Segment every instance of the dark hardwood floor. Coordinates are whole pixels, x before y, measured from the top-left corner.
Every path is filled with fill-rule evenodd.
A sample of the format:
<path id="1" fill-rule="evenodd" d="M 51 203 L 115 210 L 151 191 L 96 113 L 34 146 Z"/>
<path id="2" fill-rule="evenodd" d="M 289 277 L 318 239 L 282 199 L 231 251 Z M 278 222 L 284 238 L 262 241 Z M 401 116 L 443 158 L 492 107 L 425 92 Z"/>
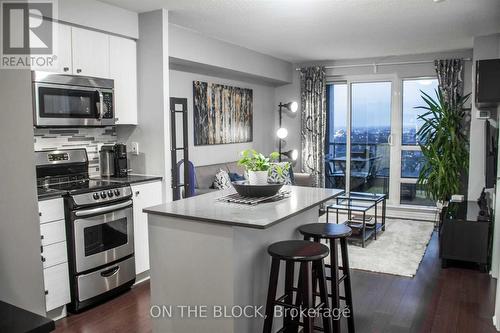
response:
<path id="1" fill-rule="evenodd" d="M 56 322 L 56 328 L 55 332 L 74 332 L 89 333 L 114 332 L 127 333 L 152 332 L 152 325 L 149 313 L 150 302 L 149 287 L 149 281 L 138 284 L 132 290 L 112 300 L 83 312 L 79 314 L 70 315 Z"/>
<path id="2" fill-rule="evenodd" d="M 486 274 L 463 266 L 441 269 L 438 257 L 437 235 L 434 233 L 415 278 L 406 278 L 395 276 L 354 270 L 352 274 L 356 331 L 360 333 L 369 332 L 379 333 L 400 332 L 432 332 L 441 333 L 452 332 L 475 333 L 496 332 L 492 324 L 492 318 L 494 309 L 495 281 Z M 56 332 L 151 332 L 151 321 L 149 317 L 149 281 L 136 286 L 129 292 L 113 300 L 78 315 L 72 315 L 56 322 Z"/>

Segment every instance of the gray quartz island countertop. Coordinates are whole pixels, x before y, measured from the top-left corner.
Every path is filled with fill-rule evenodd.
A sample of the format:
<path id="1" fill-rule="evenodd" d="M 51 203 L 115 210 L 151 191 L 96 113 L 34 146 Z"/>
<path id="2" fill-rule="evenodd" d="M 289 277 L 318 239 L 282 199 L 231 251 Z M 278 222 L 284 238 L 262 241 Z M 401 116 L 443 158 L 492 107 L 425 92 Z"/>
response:
<path id="1" fill-rule="evenodd" d="M 226 190 L 217 191 L 181 200 L 167 203 L 143 209 L 145 213 L 169 217 L 181 218 L 187 221 L 198 221 L 252 228 L 264 229 L 287 219 L 304 211 L 334 198 L 343 192 L 342 190 L 332 189 L 291 186 L 285 186 L 283 190 L 291 190 L 290 196 L 281 200 L 273 202 L 261 203 L 253 206 L 240 204 L 221 202 L 216 199 L 235 192 L 233 188 Z"/>

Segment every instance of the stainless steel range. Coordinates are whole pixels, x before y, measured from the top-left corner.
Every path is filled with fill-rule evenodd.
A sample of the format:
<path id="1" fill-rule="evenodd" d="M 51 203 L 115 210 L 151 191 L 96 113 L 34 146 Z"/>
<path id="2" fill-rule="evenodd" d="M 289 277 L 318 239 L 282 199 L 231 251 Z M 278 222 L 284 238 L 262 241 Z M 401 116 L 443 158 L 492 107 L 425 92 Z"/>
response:
<path id="1" fill-rule="evenodd" d="M 72 303 L 68 306 L 68 311 L 77 312 L 86 307 L 107 299 L 129 288 L 135 281 L 134 239 L 133 230 L 133 212 L 132 191 L 128 184 L 89 179 L 87 154 L 85 149 L 69 149 L 64 150 L 35 152 L 36 158 L 38 187 L 42 191 L 63 191 L 65 213 Z"/>

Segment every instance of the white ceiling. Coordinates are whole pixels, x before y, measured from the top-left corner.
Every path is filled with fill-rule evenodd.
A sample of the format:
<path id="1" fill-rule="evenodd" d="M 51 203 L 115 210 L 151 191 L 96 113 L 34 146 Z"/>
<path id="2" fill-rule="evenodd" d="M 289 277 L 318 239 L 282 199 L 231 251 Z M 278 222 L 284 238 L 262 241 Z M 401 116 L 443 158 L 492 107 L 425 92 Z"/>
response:
<path id="1" fill-rule="evenodd" d="M 500 32 L 500 0 L 447 0 L 436 3 L 432 0 L 140 0 L 102 0 L 108 3 L 138 12 L 143 12 L 161 8 L 169 9 L 169 22 L 190 28 L 211 37 L 237 44 L 263 53 L 294 62 L 356 58 L 423 53 L 468 48 L 472 48 L 472 37 Z"/>

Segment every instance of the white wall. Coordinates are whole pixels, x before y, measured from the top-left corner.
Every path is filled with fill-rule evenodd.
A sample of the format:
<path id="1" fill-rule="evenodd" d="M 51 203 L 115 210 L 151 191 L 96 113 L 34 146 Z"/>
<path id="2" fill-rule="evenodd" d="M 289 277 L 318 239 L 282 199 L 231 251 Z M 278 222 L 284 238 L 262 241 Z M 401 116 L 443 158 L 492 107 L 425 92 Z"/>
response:
<path id="1" fill-rule="evenodd" d="M 475 118 L 475 114 L 478 109 L 476 107 L 473 103 L 471 126 L 471 142 L 470 140 L 471 152 L 469 162 L 469 186 L 468 197 L 471 199 L 477 199 L 479 196 L 485 184 L 485 148 L 484 120 L 479 120 Z M 493 35 L 476 37 L 475 36 L 474 41 L 473 54 L 474 64 L 476 60 L 496 58 L 500 57 L 500 34 Z M 475 84 L 475 66 L 473 66 L 473 73 L 471 82 Z M 472 100 L 473 102 L 475 100 L 475 94 L 473 91 Z M 472 148 L 477 147 L 477 149 Z"/>
<path id="2" fill-rule="evenodd" d="M 139 156 L 129 154 L 130 165 L 134 173 L 139 173 L 162 176 L 164 188 L 163 198 L 168 201 L 170 197 L 170 156 L 168 152 L 170 148 L 169 127 L 169 73 L 168 50 L 168 12 L 164 10 L 158 10 L 139 14 L 139 38 L 137 46 L 138 54 L 138 117 L 139 126 L 117 126 L 117 133 L 118 141 L 128 143 L 139 142 Z"/>
<path id="3" fill-rule="evenodd" d="M 0 141 L 0 182 L 2 191 L 0 198 L 0 300 L 7 302 L 41 315 L 45 315 L 45 302 L 41 260 L 40 259 L 40 234 L 37 203 L 35 166 L 33 150 L 33 136 L 31 94 L 31 76 L 28 70 L 0 70 Z"/>
<path id="4" fill-rule="evenodd" d="M 244 149 L 252 148 L 265 153 L 269 153 L 273 149 L 274 129 L 274 117 L 277 110 L 274 100 L 274 88 L 272 87 L 244 82 L 231 80 L 189 72 L 170 70 L 170 97 L 188 98 L 188 126 L 189 158 L 195 166 L 199 166 L 233 161 L 238 160 L 240 152 Z M 217 145 L 199 146 L 194 146 L 193 119 L 193 81 L 196 80 L 239 87 L 253 89 L 253 142 Z"/>
<path id="5" fill-rule="evenodd" d="M 495 58 L 500 58 L 500 34 L 493 35 L 474 37 L 474 60 L 488 59 Z M 470 170 L 471 172 L 469 180 L 469 195 L 473 194 L 478 196 L 484 184 L 484 174 L 485 170 L 484 159 L 484 149 L 475 152 L 470 158 Z M 498 189 L 498 181 L 495 196 L 495 221 L 492 252 L 491 267 L 491 276 L 497 279 L 500 275 L 500 229 L 498 225 L 500 222 L 500 215 L 498 211 L 500 207 L 500 195 Z M 471 145 L 473 144 L 479 147 L 484 147 L 484 121 L 473 119 L 471 126 L 471 133 L 474 132 L 474 141 L 471 140 Z M 500 286 L 497 280 L 497 286 L 495 304 L 495 310 L 493 322 L 498 331 L 500 328 Z M 497 109 L 497 117 L 500 116 L 500 105 Z M 477 109 L 474 104 L 473 111 L 474 113 Z M 475 72 L 472 80 L 475 81 Z M 476 177 L 475 178 L 474 174 L 482 175 Z"/>
<path id="6" fill-rule="evenodd" d="M 169 28 L 169 55 L 174 61 L 209 66 L 219 68 L 225 71 L 230 70 L 234 72 L 262 78 L 264 80 L 278 84 L 283 84 L 291 82 L 292 72 L 292 63 L 239 46 L 205 36 L 198 32 L 176 25 L 171 24 Z"/>
<path id="7" fill-rule="evenodd" d="M 99 1 L 91 0 L 59 0 L 58 7 L 57 19 L 66 22 L 108 32 L 125 36 L 135 39 L 139 37 L 138 26 L 138 14 L 134 12 L 104 3 Z"/>
<path id="8" fill-rule="evenodd" d="M 276 106 L 280 104 L 295 101 L 299 103 L 299 110 L 294 114 L 284 111 L 282 119 L 282 127 L 288 128 L 288 136 L 282 143 L 282 151 L 288 151 L 296 148 L 299 152 L 299 156 L 294 166 L 294 171 L 297 172 L 301 169 L 301 107 L 300 92 L 300 81 L 299 74 L 293 66 L 292 83 L 275 88 L 275 104 Z M 275 129 L 277 131 L 279 122 L 278 119 L 279 116 L 276 112 L 275 117 Z M 275 139 L 275 150 L 278 146 L 278 141 Z"/>

